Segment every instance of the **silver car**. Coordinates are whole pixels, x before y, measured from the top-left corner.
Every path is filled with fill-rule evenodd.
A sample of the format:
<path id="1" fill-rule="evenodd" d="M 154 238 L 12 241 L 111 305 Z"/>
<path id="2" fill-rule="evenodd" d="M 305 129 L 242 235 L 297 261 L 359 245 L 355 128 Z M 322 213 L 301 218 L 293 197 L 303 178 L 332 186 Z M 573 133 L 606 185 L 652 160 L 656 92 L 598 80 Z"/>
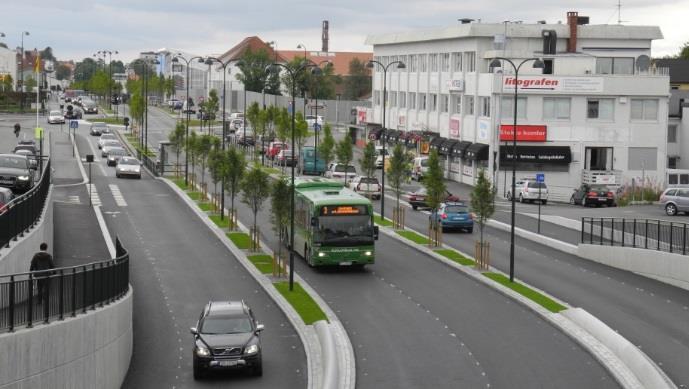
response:
<path id="1" fill-rule="evenodd" d="M 127 176 L 132 177 L 141 178 L 141 169 L 140 162 L 135 158 L 127 156 L 123 156 L 118 160 L 116 168 L 116 177 L 119 178 Z"/>
<path id="2" fill-rule="evenodd" d="M 122 146 L 119 141 L 115 140 L 105 140 L 103 143 L 101 150 L 101 156 L 103 157 L 107 157 L 108 155 L 109 150 L 113 148 L 121 148 Z"/>
<path id="3" fill-rule="evenodd" d="M 50 111 L 48 118 L 48 123 L 51 124 L 56 124 L 65 123 L 65 120 L 63 115 L 61 111 L 57 110 L 52 110 L 54 111 Z"/>
<path id="4" fill-rule="evenodd" d="M 99 149 L 102 149 L 103 146 L 105 141 L 108 140 L 113 140 L 117 141 L 118 139 L 116 135 L 111 133 L 105 133 L 101 135 L 97 143 Z"/>
<path id="5" fill-rule="evenodd" d="M 689 213 L 689 188 L 667 188 L 661 195 L 659 201 L 668 216 L 675 216 L 680 212 Z"/>
<path id="6" fill-rule="evenodd" d="M 107 166 L 116 166 L 119 160 L 123 157 L 128 155 L 127 151 L 123 148 L 119 147 L 114 147 L 109 150 L 107 158 Z"/>

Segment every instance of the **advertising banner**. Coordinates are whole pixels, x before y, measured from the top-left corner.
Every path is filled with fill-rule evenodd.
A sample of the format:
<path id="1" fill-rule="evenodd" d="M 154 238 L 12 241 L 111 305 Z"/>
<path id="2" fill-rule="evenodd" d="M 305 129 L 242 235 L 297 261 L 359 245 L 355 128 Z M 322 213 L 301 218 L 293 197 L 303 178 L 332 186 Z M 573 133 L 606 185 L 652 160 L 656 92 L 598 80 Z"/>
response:
<path id="1" fill-rule="evenodd" d="M 547 137 L 547 126 L 543 125 L 517 125 L 516 138 L 517 141 L 534 142 L 545 142 Z M 500 141 L 514 141 L 514 125 L 506 125 L 504 124 L 500 126 Z"/>

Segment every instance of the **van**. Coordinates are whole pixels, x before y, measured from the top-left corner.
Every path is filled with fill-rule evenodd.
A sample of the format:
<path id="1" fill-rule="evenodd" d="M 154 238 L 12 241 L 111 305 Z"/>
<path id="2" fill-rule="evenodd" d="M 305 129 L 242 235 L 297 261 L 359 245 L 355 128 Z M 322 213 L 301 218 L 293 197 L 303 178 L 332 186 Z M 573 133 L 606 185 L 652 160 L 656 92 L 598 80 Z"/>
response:
<path id="1" fill-rule="evenodd" d="M 326 167 L 325 160 L 316 154 L 316 150 L 311 146 L 306 146 L 302 148 L 302 152 L 299 154 L 299 160 L 298 164 L 301 174 L 308 175 L 321 175 L 325 173 Z"/>
<path id="2" fill-rule="evenodd" d="M 417 157 L 413 159 L 412 165 L 411 178 L 416 180 L 421 181 L 423 177 L 428 171 L 428 157 Z"/>

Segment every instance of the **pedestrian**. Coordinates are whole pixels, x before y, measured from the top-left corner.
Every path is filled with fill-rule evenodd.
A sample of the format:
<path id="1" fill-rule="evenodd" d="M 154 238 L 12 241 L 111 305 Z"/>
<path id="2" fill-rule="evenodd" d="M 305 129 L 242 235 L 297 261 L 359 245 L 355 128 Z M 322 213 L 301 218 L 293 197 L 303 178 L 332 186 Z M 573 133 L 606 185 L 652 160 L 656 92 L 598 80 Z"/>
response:
<path id="1" fill-rule="evenodd" d="M 47 302 L 50 279 L 49 277 L 53 274 L 53 271 L 45 271 L 50 269 L 54 269 L 55 267 L 52 255 L 47 252 L 48 246 L 46 242 L 40 244 L 40 251 L 33 256 L 30 267 L 30 271 L 35 273 L 33 275 L 37 282 L 37 287 L 40 298 L 38 302 L 39 305 L 44 299 Z"/>
<path id="2" fill-rule="evenodd" d="M 19 123 L 16 123 L 14 126 L 14 133 L 17 138 L 19 137 L 19 132 L 20 134 L 21 127 Z"/>

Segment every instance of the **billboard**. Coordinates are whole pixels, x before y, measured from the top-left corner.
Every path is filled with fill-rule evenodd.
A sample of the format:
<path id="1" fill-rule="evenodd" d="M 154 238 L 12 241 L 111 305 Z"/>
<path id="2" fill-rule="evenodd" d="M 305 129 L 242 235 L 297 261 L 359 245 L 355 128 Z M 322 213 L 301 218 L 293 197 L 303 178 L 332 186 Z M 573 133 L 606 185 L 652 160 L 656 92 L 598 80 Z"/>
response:
<path id="1" fill-rule="evenodd" d="M 547 137 L 547 126 L 543 125 L 517 125 L 516 138 L 517 141 L 532 142 L 545 142 Z M 506 125 L 504 124 L 500 126 L 500 141 L 514 141 L 514 125 Z"/>

